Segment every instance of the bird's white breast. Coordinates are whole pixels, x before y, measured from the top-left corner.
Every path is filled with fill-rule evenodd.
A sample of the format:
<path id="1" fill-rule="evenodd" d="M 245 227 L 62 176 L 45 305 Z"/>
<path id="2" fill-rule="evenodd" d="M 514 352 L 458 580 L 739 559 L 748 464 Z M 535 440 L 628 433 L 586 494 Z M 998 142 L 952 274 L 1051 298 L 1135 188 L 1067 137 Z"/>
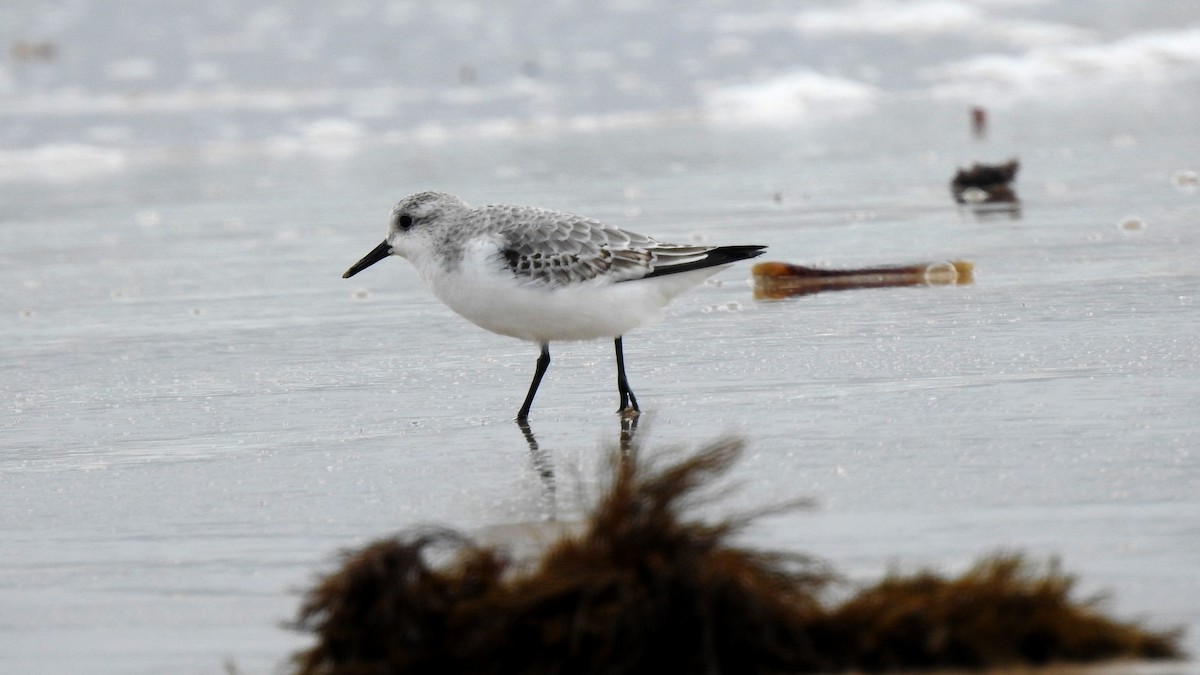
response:
<path id="1" fill-rule="evenodd" d="M 640 280 L 614 282 L 603 276 L 577 283 L 557 285 L 523 281 L 504 265 L 496 243 L 486 238 L 478 238 L 467 243 L 457 264 L 447 268 L 429 260 L 413 260 L 425 282 L 436 296 L 455 312 L 483 328 L 499 334 L 541 343 L 564 340 L 581 340 L 620 336 L 657 318 L 661 309 L 675 296 L 697 285 L 722 267 L 710 268 Z"/>

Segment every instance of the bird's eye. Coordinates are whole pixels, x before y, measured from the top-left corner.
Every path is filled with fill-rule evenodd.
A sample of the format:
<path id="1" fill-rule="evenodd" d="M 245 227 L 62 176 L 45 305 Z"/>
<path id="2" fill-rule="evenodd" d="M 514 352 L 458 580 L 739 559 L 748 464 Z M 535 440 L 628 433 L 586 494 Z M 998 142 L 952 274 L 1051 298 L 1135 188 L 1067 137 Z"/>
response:
<path id="1" fill-rule="evenodd" d="M 404 214 L 406 215 L 401 215 L 398 221 L 398 226 L 400 230 L 405 231 L 410 229 L 413 223 L 411 216 Z"/>

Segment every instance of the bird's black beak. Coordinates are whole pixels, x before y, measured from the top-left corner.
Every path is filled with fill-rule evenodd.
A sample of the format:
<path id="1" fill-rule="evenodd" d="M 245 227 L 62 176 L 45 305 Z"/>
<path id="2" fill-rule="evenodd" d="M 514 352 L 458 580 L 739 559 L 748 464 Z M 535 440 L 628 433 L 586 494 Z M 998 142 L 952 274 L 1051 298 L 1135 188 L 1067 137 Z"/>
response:
<path id="1" fill-rule="evenodd" d="M 343 274 L 343 278 L 349 278 L 366 268 L 382 260 L 391 255 L 392 250 L 390 245 L 386 239 L 365 256 L 353 265 Z"/>

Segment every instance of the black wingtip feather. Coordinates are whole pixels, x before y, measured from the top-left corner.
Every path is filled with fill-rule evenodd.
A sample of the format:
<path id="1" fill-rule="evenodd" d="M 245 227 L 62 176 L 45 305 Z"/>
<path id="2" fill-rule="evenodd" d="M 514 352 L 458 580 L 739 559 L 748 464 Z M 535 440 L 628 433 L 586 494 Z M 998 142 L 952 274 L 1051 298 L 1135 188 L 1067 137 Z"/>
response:
<path id="1" fill-rule="evenodd" d="M 648 278 L 712 267 L 731 263 L 756 257 L 764 253 L 767 247 L 760 245 L 737 245 L 733 246 L 722 246 L 716 247 L 709 251 L 703 259 L 688 263 L 663 267 L 655 269 L 641 278 Z"/>

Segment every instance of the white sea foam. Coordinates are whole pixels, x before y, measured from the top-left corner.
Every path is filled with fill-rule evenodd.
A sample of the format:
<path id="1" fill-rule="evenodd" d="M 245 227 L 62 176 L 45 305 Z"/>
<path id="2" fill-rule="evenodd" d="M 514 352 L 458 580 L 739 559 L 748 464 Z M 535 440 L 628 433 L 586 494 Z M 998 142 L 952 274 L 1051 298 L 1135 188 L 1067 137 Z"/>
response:
<path id="1" fill-rule="evenodd" d="M 496 138 L 549 133 L 577 133 L 702 121 L 728 125 L 787 125 L 814 117 L 858 114 L 888 95 L 958 97 L 990 105 L 989 95 L 1054 94 L 1084 80 L 1143 81 L 1195 69 L 1200 59 L 1199 29 L 1129 36 L 1105 45 L 1086 29 L 1054 22 L 1053 12 L 1015 11 L 1011 7 L 1049 0 L 851 0 L 766 10 L 709 12 L 678 43 L 696 48 L 688 50 L 631 36 L 620 48 L 588 46 L 559 59 L 556 47 L 529 57 L 529 72 L 507 62 L 502 71 L 479 59 L 479 82 L 459 83 L 451 62 L 439 79 L 405 79 L 353 50 L 332 50 L 322 64 L 336 64 L 322 77 L 261 79 L 242 73 L 215 43 L 235 36 L 232 52 L 261 47 L 263 64 L 292 64 L 290 22 L 287 12 L 260 12 L 238 32 L 210 31 L 190 41 L 182 69 L 170 54 L 116 59 L 100 66 L 98 86 L 86 86 L 68 78 L 34 78 L 0 63 L 0 119 L 36 120 L 37 124 L 12 124 L 11 144 L 38 145 L 33 129 L 49 125 L 61 130 L 55 136 L 101 147 L 138 148 L 138 159 L 195 135 L 171 131 L 204 117 L 202 146 L 221 152 L 347 155 L 372 142 L 437 142 L 458 138 Z M 898 39 L 923 45 L 896 63 L 881 63 L 878 54 L 892 48 Z M 754 71 L 760 53 L 782 62 L 792 58 L 796 70 Z M 650 56 L 679 56 L 671 67 L 646 68 L 628 61 Z M 112 91 L 113 78 L 144 83 L 135 94 Z M 740 81 L 728 78 L 734 72 L 756 73 Z M 354 63 L 352 78 L 336 63 Z M 161 116 L 143 128 L 140 116 Z"/>
<path id="2" fill-rule="evenodd" d="M 1076 46 L 1063 46 L 1033 49 L 1019 55 L 991 54 L 974 57 L 963 62 L 927 70 L 925 75 L 934 82 L 934 95 L 976 100 L 1001 100 L 1018 97 L 1051 95 L 1055 93 L 1073 94 L 1082 89 L 1131 83 L 1156 83 L 1178 75 L 1200 73 L 1200 26 L 1180 30 L 1136 34 L 1114 42 Z"/>
<path id="3" fill-rule="evenodd" d="M 277 135 L 266 140 L 264 147 L 267 153 L 276 157 L 285 158 L 303 154 L 333 159 L 342 159 L 357 153 L 368 138 L 367 129 L 352 120 L 341 118 L 323 118 L 297 125 L 294 133 Z"/>
<path id="4" fill-rule="evenodd" d="M 133 82 L 148 80 L 155 76 L 158 70 L 154 61 L 147 58 L 139 58 L 135 57 L 111 62 L 105 65 L 104 69 L 105 73 L 110 79 L 118 81 Z"/>
<path id="5" fill-rule="evenodd" d="M 188 67 L 189 79 L 195 82 L 202 83 L 216 83 L 221 82 L 227 79 L 227 74 L 226 70 L 222 65 L 208 61 L 199 61 L 191 63 Z"/>
<path id="6" fill-rule="evenodd" d="M 716 24 L 719 31 L 725 33 L 758 33 L 789 28 L 807 36 L 867 35 L 898 36 L 906 38 L 954 34 L 990 40 L 1017 47 L 1029 47 L 1079 42 L 1089 38 L 1092 33 L 1081 28 L 1058 23 L 1007 18 L 987 11 L 978 4 L 951 0 L 923 0 L 915 2 L 897 2 L 886 0 L 861 0 L 855 3 L 839 6 L 807 9 L 792 13 L 775 11 L 756 14 L 726 14 L 717 18 Z"/>
<path id="7" fill-rule="evenodd" d="M 358 150 L 366 135 L 362 126 L 350 120 L 337 118 L 324 118 L 306 124 L 302 127 L 300 136 L 307 151 L 314 154 L 331 157 L 341 157 L 350 155 Z"/>
<path id="8" fill-rule="evenodd" d="M 402 103 L 407 105 L 432 103 L 456 106 L 470 106 L 527 101 L 536 106 L 552 104 L 556 96 L 554 87 L 522 76 L 491 86 L 458 87 L 446 89 L 425 89 L 388 85 L 354 88 L 251 88 L 236 86 L 182 86 L 167 90 L 140 92 L 136 95 L 117 93 L 96 94 L 77 87 L 66 87 L 31 93 L 5 101 L 4 113 L 35 116 L 114 115 L 152 113 L 176 113 L 249 111 L 266 112 L 297 112 L 309 109 L 346 108 L 353 117 L 385 117 L 393 114 Z M 5 81 L 0 71 L 0 86 Z"/>
<path id="9" fill-rule="evenodd" d="M 396 87 L 381 86 L 356 90 L 347 94 L 345 101 L 346 110 L 352 117 L 360 119 L 386 119 L 394 117 L 406 101 Z"/>
<path id="10" fill-rule="evenodd" d="M 886 2 L 882 0 L 863 0 L 852 5 L 805 10 L 796 15 L 793 22 L 794 27 L 802 32 L 819 33 L 857 33 L 923 35 L 967 30 L 979 25 L 985 18 L 984 12 L 975 7 L 959 2 L 936 0 L 907 3 Z"/>
<path id="11" fill-rule="evenodd" d="M 145 113 L 190 113 L 198 111 L 216 111 L 225 112 L 239 110 L 278 111 L 290 111 L 339 103 L 342 92 L 325 88 L 303 89 L 248 89 L 236 87 L 208 88 L 182 87 L 170 90 L 141 92 L 134 96 L 116 93 L 93 94 L 77 87 L 65 87 L 48 91 L 32 93 L 7 101 L 5 107 L 7 114 L 68 116 L 77 115 L 115 115 Z"/>
<path id="12" fill-rule="evenodd" d="M 93 145 L 73 143 L 69 144 L 51 144 L 28 149 L 12 150 L 0 150 L 0 182 L 27 181 L 70 182 L 106 175 L 123 170 L 127 164 L 127 155 L 119 150 Z"/>
<path id="13" fill-rule="evenodd" d="M 688 109 L 654 110 L 623 111 L 601 114 L 584 114 L 560 116 L 546 114 L 527 117 L 495 117 L 454 125 L 437 122 L 427 122 L 408 129 L 391 130 L 381 135 L 381 142 L 393 145 L 416 143 L 433 145 L 463 138 L 482 138 L 495 139 L 524 137 L 535 135 L 542 137 L 564 133 L 594 133 L 619 129 L 634 129 L 702 122 L 703 118 L 698 112 Z"/>
<path id="14" fill-rule="evenodd" d="M 13 88 L 13 81 L 8 67 L 4 63 L 0 63 L 0 95 L 6 95 L 10 94 Z"/>
<path id="15" fill-rule="evenodd" d="M 814 115 L 845 114 L 867 109 L 878 95 L 878 90 L 873 86 L 852 80 L 827 76 L 808 70 L 801 70 L 757 82 L 717 88 L 702 94 L 704 112 L 710 121 L 722 124 L 739 125 L 783 125 L 796 123 Z"/>

